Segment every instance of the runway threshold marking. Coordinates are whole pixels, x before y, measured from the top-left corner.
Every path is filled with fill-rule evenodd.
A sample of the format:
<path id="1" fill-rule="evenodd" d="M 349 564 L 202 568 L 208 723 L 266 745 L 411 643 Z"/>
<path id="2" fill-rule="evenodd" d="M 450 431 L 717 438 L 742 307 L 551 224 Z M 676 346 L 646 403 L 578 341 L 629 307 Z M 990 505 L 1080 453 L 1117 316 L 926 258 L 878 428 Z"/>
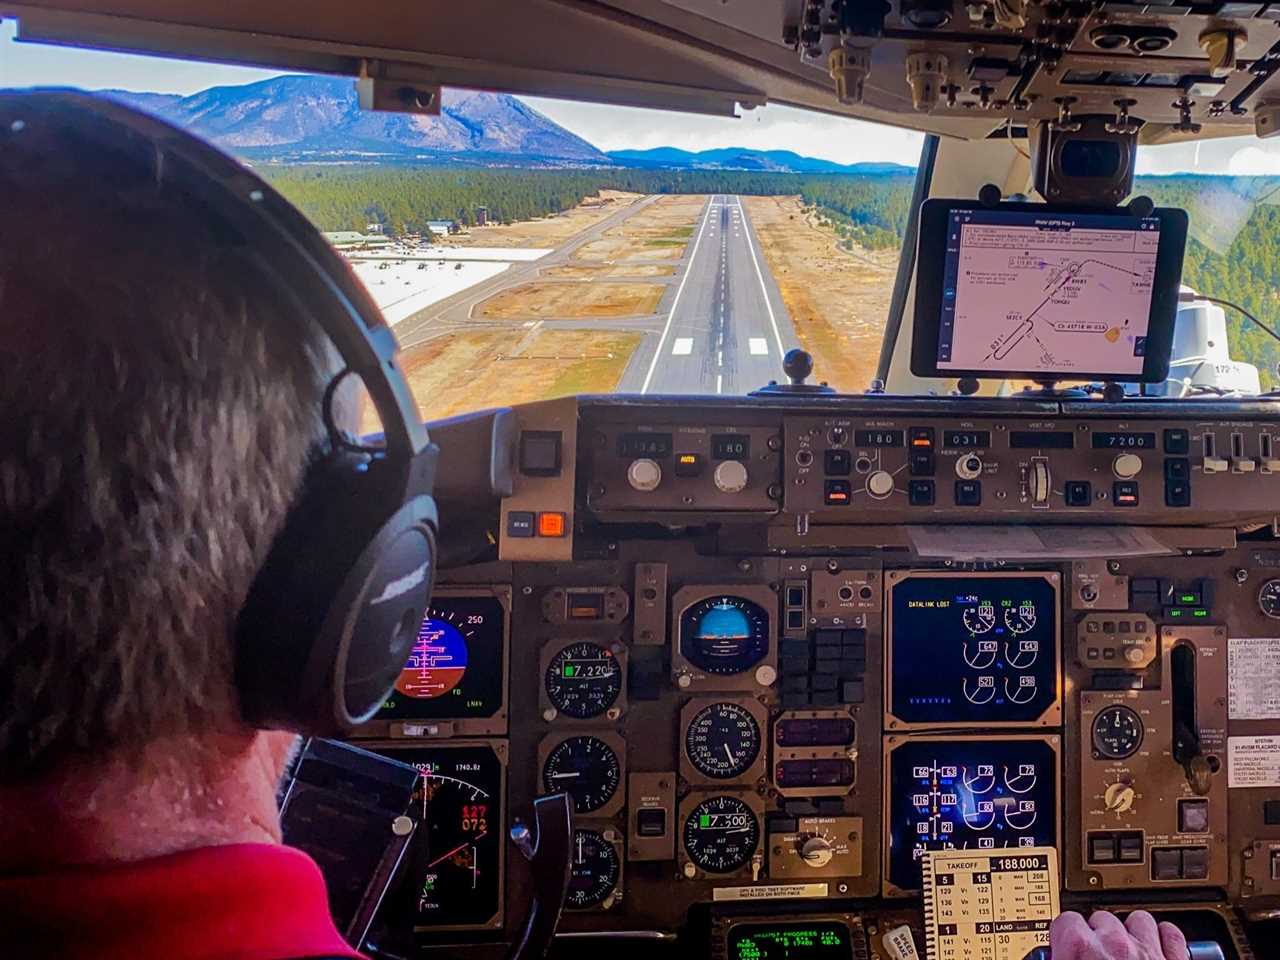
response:
<path id="1" fill-rule="evenodd" d="M 780 333 L 767 289 L 751 235 L 751 231 L 748 228 L 745 232 L 749 248 L 760 284 L 771 326 L 778 349 L 780 358 L 784 355 L 785 351 L 782 344 Z M 741 198 L 736 197 L 738 209 L 742 211 Z"/>
<path id="2" fill-rule="evenodd" d="M 639 392 L 643 395 L 647 392 L 659 360 L 662 354 L 662 350 L 668 336 L 679 301 L 692 270 L 703 234 L 709 221 L 712 207 L 709 202 L 707 211 L 700 226 L 688 264 L 683 275 L 661 334 L 660 339 Z"/>
<path id="3" fill-rule="evenodd" d="M 675 356 L 684 356 L 691 355 L 693 348 L 693 338 L 689 337 L 683 337 L 674 339 L 672 353 Z"/>

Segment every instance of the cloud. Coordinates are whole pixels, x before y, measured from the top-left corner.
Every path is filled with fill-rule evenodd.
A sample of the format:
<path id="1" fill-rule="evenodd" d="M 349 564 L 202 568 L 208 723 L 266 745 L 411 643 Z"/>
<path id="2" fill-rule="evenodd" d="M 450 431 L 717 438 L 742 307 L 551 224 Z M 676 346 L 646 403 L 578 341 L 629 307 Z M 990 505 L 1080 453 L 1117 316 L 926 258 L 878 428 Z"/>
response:
<path id="1" fill-rule="evenodd" d="M 1280 144 L 1271 149 L 1255 146 L 1249 146 L 1235 152 L 1228 161 L 1227 173 L 1236 176 L 1269 176 L 1280 175 Z"/>

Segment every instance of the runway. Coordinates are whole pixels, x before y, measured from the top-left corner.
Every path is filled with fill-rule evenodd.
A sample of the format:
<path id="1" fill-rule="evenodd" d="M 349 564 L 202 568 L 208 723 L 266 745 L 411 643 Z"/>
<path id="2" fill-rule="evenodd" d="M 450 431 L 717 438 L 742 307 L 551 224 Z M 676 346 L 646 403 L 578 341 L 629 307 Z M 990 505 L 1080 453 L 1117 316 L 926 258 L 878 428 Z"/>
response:
<path id="1" fill-rule="evenodd" d="M 660 316 L 665 308 L 664 322 L 658 337 L 647 336 L 632 358 L 617 391 L 654 394 L 744 394 L 782 377 L 781 357 L 797 342 L 794 330 L 775 283 L 760 252 L 758 239 L 739 196 L 715 195 L 708 200 L 667 297 L 659 305 Z"/>

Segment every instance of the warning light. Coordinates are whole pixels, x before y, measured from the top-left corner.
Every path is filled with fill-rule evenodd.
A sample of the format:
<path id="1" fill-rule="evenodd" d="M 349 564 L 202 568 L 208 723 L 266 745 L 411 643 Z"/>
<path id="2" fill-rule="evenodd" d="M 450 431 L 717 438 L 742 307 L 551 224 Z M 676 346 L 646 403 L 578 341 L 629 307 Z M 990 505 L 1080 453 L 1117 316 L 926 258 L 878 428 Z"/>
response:
<path id="1" fill-rule="evenodd" d="M 561 512 L 546 512 L 538 514 L 538 536 L 557 538 L 564 536 L 566 531 L 566 515 Z"/>

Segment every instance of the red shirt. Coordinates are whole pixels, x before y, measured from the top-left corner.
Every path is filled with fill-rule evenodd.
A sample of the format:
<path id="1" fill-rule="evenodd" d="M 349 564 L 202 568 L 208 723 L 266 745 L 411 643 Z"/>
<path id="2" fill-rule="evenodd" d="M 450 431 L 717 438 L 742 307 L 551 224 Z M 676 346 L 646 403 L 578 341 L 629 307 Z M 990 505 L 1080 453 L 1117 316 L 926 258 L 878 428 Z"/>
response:
<path id="1" fill-rule="evenodd" d="M 0 953 L 7 957 L 112 960 L 284 960 L 318 957 L 361 958 L 339 935 L 330 915 L 323 877 L 314 862 L 299 850 L 267 844 L 243 844 L 207 848 L 126 864 L 61 869 L 42 874 L 0 875 Z"/>

